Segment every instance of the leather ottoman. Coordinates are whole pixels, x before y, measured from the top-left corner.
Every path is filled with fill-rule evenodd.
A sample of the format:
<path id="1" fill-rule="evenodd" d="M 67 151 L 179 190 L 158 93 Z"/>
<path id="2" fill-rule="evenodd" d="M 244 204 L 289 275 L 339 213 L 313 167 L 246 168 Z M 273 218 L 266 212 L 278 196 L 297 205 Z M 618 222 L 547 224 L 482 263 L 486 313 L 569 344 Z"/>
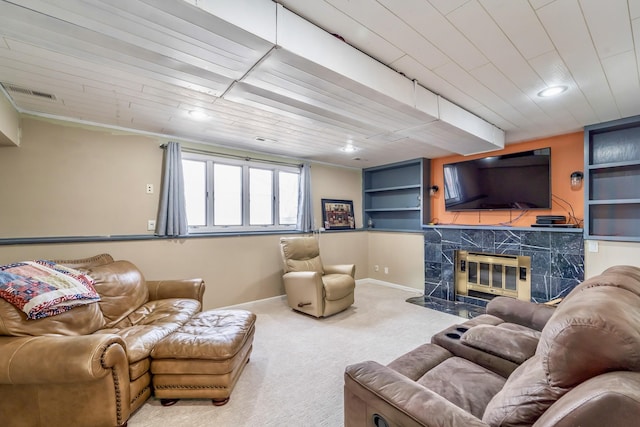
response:
<path id="1" fill-rule="evenodd" d="M 175 332 L 161 340 L 151 352 L 151 363 L 152 383 L 155 397 L 161 399 L 161 403 L 166 406 L 173 404 L 180 398 L 211 398 L 214 405 L 223 405 L 228 402 L 231 392 L 250 356 L 255 328 L 256 315 L 246 310 L 212 310 L 197 314 Z"/>

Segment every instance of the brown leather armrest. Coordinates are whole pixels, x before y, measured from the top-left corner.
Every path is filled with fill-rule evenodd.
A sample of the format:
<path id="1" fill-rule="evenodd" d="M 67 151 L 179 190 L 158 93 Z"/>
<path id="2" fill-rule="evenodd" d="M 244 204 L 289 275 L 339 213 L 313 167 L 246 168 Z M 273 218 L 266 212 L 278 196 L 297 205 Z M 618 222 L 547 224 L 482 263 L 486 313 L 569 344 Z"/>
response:
<path id="1" fill-rule="evenodd" d="M 417 421 L 419 425 L 428 427 L 447 426 L 488 427 L 485 423 L 427 388 L 395 371 L 373 361 L 368 361 L 347 366 L 344 376 L 345 380 L 345 395 L 349 400 L 353 396 L 370 407 L 383 408 L 386 415 L 393 418 L 393 422 L 387 421 L 391 425 L 414 425 Z M 349 412 L 352 410 L 356 411 L 360 408 L 352 409 L 349 404 L 345 402 L 345 419 L 351 416 Z"/>
<path id="2" fill-rule="evenodd" d="M 156 300 L 172 298 L 185 298 L 198 300 L 202 305 L 203 296 L 205 289 L 205 285 L 203 279 L 197 278 L 192 279 L 168 280 L 148 280 L 147 284 L 149 291 L 149 300 Z"/>
<path id="3" fill-rule="evenodd" d="M 123 340 L 118 335 L 110 334 L 96 334 L 80 336 L 38 336 L 16 337 L 0 337 L 0 384 L 39 384 L 84 382 L 94 380 L 112 374 L 112 368 L 119 368 L 121 372 L 128 372 L 128 363 Z"/>

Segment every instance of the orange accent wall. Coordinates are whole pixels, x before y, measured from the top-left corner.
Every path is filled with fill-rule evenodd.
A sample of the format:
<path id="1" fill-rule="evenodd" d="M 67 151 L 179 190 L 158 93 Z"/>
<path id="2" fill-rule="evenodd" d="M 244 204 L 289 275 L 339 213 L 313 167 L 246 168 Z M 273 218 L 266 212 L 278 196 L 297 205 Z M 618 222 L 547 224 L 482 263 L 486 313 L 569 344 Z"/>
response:
<path id="1" fill-rule="evenodd" d="M 572 190 L 570 186 L 570 176 L 573 171 L 584 171 L 584 146 L 583 131 L 554 137 L 507 145 L 503 150 L 471 156 L 454 156 L 432 159 L 431 185 L 437 185 L 440 189 L 431 200 L 432 222 L 443 225 L 449 224 L 462 225 L 507 225 L 527 227 L 535 223 L 537 215 L 563 215 L 569 218 L 571 212 L 567 203 L 572 206 L 575 217 L 582 221 L 584 217 L 584 186 L 577 190 Z M 546 147 L 551 147 L 552 210 L 535 210 L 529 211 L 519 218 L 523 211 L 446 212 L 444 205 L 444 193 L 443 170 L 444 164 L 494 155 L 506 154 Z"/>

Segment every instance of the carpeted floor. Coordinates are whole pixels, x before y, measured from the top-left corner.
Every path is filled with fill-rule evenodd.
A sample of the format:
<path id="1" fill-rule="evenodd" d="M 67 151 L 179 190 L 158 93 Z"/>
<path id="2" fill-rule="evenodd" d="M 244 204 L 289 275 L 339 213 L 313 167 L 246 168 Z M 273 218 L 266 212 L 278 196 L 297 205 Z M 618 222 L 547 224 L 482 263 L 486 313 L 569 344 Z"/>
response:
<path id="1" fill-rule="evenodd" d="M 343 427 L 343 373 L 346 365 L 366 360 L 373 360 L 385 364 L 404 353 L 429 340 L 432 335 L 448 326 L 466 320 L 456 316 L 436 311 L 405 302 L 407 298 L 418 295 L 417 292 L 375 284 L 366 283 L 357 285 L 355 305 L 345 311 L 325 319 L 317 319 L 293 311 L 287 306 L 285 296 L 236 306 L 257 313 L 257 321 L 253 353 L 233 392 L 229 404 L 215 408 L 209 400 L 182 400 L 172 407 L 163 407 L 152 397 L 129 420 L 128 427 L 175 426 L 210 426 L 231 427 L 254 426 L 311 427 Z"/>

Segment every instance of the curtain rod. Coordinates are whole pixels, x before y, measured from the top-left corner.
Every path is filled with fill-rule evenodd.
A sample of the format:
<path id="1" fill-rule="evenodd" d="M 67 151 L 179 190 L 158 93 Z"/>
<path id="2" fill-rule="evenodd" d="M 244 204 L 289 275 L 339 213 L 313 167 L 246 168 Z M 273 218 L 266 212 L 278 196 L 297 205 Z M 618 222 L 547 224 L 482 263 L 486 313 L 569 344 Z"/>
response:
<path id="1" fill-rule="evenodd" d="M 269 160 L 253 158 L 248 156 L 244 156 L 218 152 L 200 149 L 191 148 L 187 147 L 183 147 L 182 151 L 189 153 L 200 154 L 214 155 L 222 157 L 237 159 L 248 161 L 258 162 L 270 164 L 289 166 L 294 166 L 303 167 L 303 164 L 299 163 Z M 159 146 L 161 149 L 165 149 L 167 147 L 166 143 Z"/>

